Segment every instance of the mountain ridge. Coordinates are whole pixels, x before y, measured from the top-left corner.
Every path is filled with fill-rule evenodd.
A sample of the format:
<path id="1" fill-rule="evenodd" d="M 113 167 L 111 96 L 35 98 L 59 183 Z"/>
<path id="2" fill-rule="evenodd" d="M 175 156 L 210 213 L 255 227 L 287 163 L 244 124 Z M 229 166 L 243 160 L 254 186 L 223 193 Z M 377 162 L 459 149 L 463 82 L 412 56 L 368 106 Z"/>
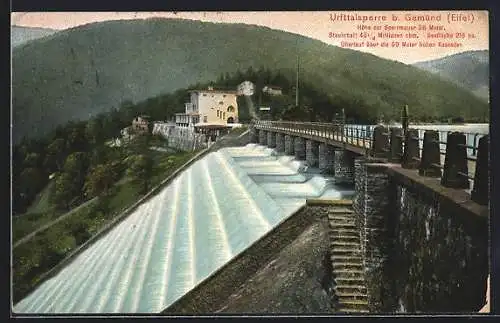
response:
<path id="1" fill-rule="evenodd" d="M 417 62 L 411 65 L 438 75 L 444 79 L 462 87 L 470 91 L 479 97 L 489 101 L 489 50 L 471 50 L 431 60 Z"/>
<path id="2" fill-rule="evenodd" d="M 12 25 L 11 28 L 11 46 L 12 48 L 16 47 L 21 46 L 31 41 L 52 35 L 61 31 L 56 29 L 35 27 L 28 27 L 24 26 Z"/>
<path id="3" fill-rule="evenodd" d="M 452 115 L 458 105 L 466 118 L 480 115 L 476 106 L 482 111 L 488 107 L 454 85 L 443 82 L 436 76 L 405 64 L 380 58 L 374 55 L 337 47 L 303 36 L 260 26 L 241 24 L 219 24 L 180 19 L 149 18 L 144 20 L 121 20 L 92 23 L 61 31 L 51 36 L 32 41 L 13 50 L 12 61 L 13 71 L 12 76 L 14 119 L 13 139 L 18 140 L 26 135 L 38 136 L 69 120 L 86 119 L 95 114 L 109 110 L 125 101 L 139 102 L 148 98 L 216 79 L 218 75 L 260 66 L 282 72 L 291 80 L 295 79 L 296 53 L 301 55 L 301 82 L 313 85 L 318 92 L 327 94 L 330 101 L 352 113 L 373 119 L 376 114 L 398 114 L 395 108 L 409 103 L 416 115 Z M 439 114 L 428 106 L 439 106 Z"/>

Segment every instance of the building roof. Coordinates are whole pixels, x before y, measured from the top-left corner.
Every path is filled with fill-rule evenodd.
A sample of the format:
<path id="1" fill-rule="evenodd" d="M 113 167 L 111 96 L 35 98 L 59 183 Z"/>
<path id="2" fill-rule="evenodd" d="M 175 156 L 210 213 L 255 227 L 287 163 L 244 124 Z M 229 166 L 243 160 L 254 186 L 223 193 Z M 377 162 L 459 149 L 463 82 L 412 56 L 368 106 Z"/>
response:
<path id="1" fill-rule="evenodd" d="M 190 112 L 188 113 L 177 113 L 174 115 L 189 115 L 193 116 L 193 115 L 197 116 L 195 115 L 201 115 L 198 113 L 194 112 Z"/>
<path id="2" fill-rule="evenodd" d="M 264 88 L 267 88 L 265 87 L 272 89 L 278 90 L 282 90 L 283 89 L 279 86 L 269 85 L 265 85 Z"/>
<path id="3" fill-rule="evenodd" d="M 199 128 L 224 128 L 231 127 L 227 125 L 229 124 L 221 123 L 197 123 L 193 126 Z"/>
<path id="4" fill-rule="evenodd" d="M 209 93 L 217 93 L 228 94 L 232 94 L 236 95 L 237 93 L 237 91 L 235 90 L 231 90 L 215 89 L 211 90 L 207 89 L 199 89 L 201 90 L 193 89 L 195 90 L 191 90 L 187 91 L 190 93 L 192 92 Z"/>

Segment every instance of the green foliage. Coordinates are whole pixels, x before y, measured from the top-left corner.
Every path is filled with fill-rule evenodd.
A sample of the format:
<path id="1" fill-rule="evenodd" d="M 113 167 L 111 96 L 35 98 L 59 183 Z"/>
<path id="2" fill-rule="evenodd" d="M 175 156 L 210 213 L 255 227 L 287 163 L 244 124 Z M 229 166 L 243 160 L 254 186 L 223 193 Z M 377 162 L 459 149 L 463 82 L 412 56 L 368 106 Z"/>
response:
<path id="1" fill-rule="evenodd" d="M 147 191 L 149 187 L 151 174 L 153 169 L 153 161 L 149 153 L 144 155 L 138 155 L 134 157 L 127 171 L 127 175 L 131 177 L 132 180 L 140 186 L 143 192 Z"/>
<path id="2" fill-rule="evenodd" d="M 85 175 L 88 166 L 87 155 L 83 152 L 76 152 L 69 155 L 66 159 L 64 165 L 64 171 L 73 176 L 77 178 L 80 178 Z"/>
<path id="3" fill-rule="evenodd" d="M 66 144 L 64 138 L 56 138 L 47 148 L 47 156 L 46 165 L 53 171 L 57 170 L 58 171 L 62 170 L 62 167 L 64 162 L 65 150 Z"/>
<path id="4" fill-rule="evenodd" d="M 117 169 L 111 164 L 99 164 L 90 171 L 86 179 L 84 187 L 86 193 L 88 197 L 96 196 L 102 194 L 107 195 L 111 187 L 114 183 L 117 177 Z"/>
<path id="5" fill-rule="evenodd" d="M 30 199 L 34 198 L 39 191 L 43 188 L 46 182 L 44 175 L 38 168 L 34 168 L 30 167 L 31 168 L 25 168 L 20 175 L 18 186 L 19 191 L 26 196 L 26 198 Z"/>
<path id="6" fill-rule="evenodd" d="M 55 182 L 54 193 L 52 197 L 54 204 L 63 209 L 68 209 L 73 197 L 76 193 L 78 189 L 77 183 L 75 182 L 73 177 L 68 173 L 64 172 L 55 177 Z"/>
<path id="7" fill-rule="evenodd" d="M 91 145 L 95 145 L 103 142 L 104 138 L 103 120 L 99 118 L 91 118 L 87 123 L 85 129 L 85 136 L 87 140 Z"/>

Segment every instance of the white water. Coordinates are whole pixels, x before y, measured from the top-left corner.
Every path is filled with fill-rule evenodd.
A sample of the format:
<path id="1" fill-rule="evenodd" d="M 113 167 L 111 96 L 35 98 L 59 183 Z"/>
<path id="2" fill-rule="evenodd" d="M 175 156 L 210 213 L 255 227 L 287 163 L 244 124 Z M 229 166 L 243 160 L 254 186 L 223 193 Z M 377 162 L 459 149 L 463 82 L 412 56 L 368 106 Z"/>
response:
<path id="1" fill-rule="evenodd" d="M 274 150 L 257 145 L 250 144 L 244 147 L 226 148 L 206 156 L 181 173 L 171 184 L 135 211 L 128 217 L 77 257 L 54 277 L 48 280 L 14 307 L 15 313 L 157 313 L 175 301 L 302 206 L 307 198 L 314 197 L 340 198 L 354 193 L 334 186 L 332 179 L 323 177 L 313 168 L 301 174 L 304 164 L 288 156 L 276 156 Z"/>

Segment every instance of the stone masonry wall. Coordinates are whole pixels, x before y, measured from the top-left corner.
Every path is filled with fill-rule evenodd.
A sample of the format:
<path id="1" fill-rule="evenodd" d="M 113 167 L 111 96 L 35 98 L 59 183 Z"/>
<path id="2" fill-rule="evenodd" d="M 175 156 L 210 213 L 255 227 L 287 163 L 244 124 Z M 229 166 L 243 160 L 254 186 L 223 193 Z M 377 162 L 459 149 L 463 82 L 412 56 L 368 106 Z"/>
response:
<path id="1" fill-rule="evenodd" d="M 350 184 L 354 183 L 354 156 L 349 151 L 341 149 L 337 149 L 334 153 L 334 172 L 335 178 L 337 183 L 341 183 Z"/>
<path id="2" fill-rule="evenodd" d="M 355 188 L 356 192 L 353 202 L 353 207 L 356 213 L 356 223 L 360 231 L 370 312 L 461 312 L 466 313 L 477 312 L 484 304 L 488 271 L 488 220 L 487 209 L 467 200 L 467 193 L 441 187 L 438 179 L 433 179 L 437 184 L 429 183 L 430 179 L 424 179 L 399 167 L 373 163 L 373 159 L 357 158 L 355 162 Z"/>
<path id="3" fill-rule="evenodd" d="M 397 310 L 408 312 L 477 312 L 485 303 L 484 297 L 486 290 L 485 282 L 488 275 L 488 216 L 480 216 L 466 212 L 457 211 L 442 200 L 424 195 L 416 189 L 393 182 L 392 189 L 395 199 L 392 215 L 394 222 L 395 242 L 391 254 L 390 271 L 391 280 L 387 282 L 393 289 L 393 302 L 398 303 Z"/>
<path id="4" fill-rule="evenodd" d="M 364 253 L 364 261 L 365 277 L 367 284 L 368 303 L 370 311 L 374 312 L 379 311 L 388 311 L 387 304 L 384 299 L 388 296 L 389 292 L 385 285 L 387 261 L 390 252 L 387 225 L 390 206 L 390 200 L 388 196 L 389 176 L 385 171 L 386 167 L 384 164 L 366 163 L 364 172 L 365 180 L 364 202 L 365 206 L 364 219 L 364 236 L 362 242 Z"/>
<path id="5" fill-rule="evenodd" d="M 389 311 L 388 302 L 384 300 L 390 292 L 386 286 L 385 278 L 386 274 L 387 260 L 390 253 L 389 247 L 388 230 L 388 225 L 389 221 L 388 217 L 391 199 L 387 195 L 389 184 L 389 177 L 386 171 L 386 165 L 375 163 L 376 160 L 360 157 L 355 159 L 355 195 L 353 201 L 353 208 L 355 212 L 355 222 L 360 234 L 361 249 L 363 256 L 363 267 L 367 285 L 368 307 L 371 312 Z"/>
<path id="6" fill-rule="evenodd" d="M 162 136 L 167 139 L 167 143 L 168 147 L 177 149 L 185 151 L 194 151 L 194 150 L 207 148 L 206 139 L 206 135 L 199 133 L 195 133 L 192 129 L 185 127 L 168 127 L 162 128 L 160 125 L 156 126 L 153 130 L 153 134 L 158 134 Z"/>
<path id="7" fill-rule="evenodd" d="M 367 160 L 363 157 L 359 157 L 355 159 L 355 183 L 354 185 L 355 193 L 352 206 L 356 216 L 355 220 L 356 226 L 359 231 L 361 244 L 361 248 L 363 255 L 364 253 L 365 244 L 363 243 L 365 240 L 365 235 L 364 228 L 365 222 L 364 218 L 365 208 L 365 200 L 366 178 L 366 171 L 364 163 Z"/>

